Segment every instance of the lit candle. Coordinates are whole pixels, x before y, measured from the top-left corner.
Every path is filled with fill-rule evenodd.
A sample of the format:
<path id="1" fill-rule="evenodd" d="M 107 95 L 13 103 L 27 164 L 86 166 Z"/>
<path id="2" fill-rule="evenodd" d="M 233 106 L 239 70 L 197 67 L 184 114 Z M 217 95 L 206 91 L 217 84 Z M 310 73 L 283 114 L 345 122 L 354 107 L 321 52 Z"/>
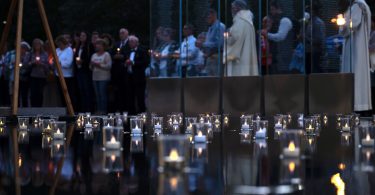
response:
<path id="1" fill-rule="evenodd" d="M 174 119 L 173 124 L 174 125 L 176 126 L 180 124 L 179 123 L 176 119 Z"/>
<path id="2" fill-rule="evenodd" d="M 61 132 L 59 128 L 58 128 L 56 132 L 53 134 L 53 138 L 56 139 L 63 139 L 64 137 L 64 133 Z"/>
<path id="3" fill-rule="evenodd" d="M 4 126 L 4 123 L 1 119 L 0 121 L 0 125 L 1 127 Z"/>
<path id="4" fill-rule="evenodd" d="M 337 17 L 336 22 L 338 26 L 342 26 L 346 24 L 346 21 L 343 15 L 344 14 L 339 14 Z"/>
<path id="5" fill-rule="evenodd" d="M 19 129 L 22 130 L 27 130 L 27 124 L 26 126 L 24 122 L 20 125 Z"/>
<path id="6" fill-rule="evenodd" d="M 120 53 L 121 49 L 119 48 L 117 48 L 117 53 Z"/>
<path id="7" fill-rule="evenodd" d="M 198 133 L 194 138 L 195 142 L 199 143 L 203 143 L 206 142 L 206 136 L 202 134 L 202 131 L 198 131 Z"/>
<path id="8" fill-rule="evenodd" d="M 76 61 L 80 61 L 80 57 L 76 57 Z"/>
<path id="9" fill-rule="evenodd" d="M 38 55 L 36 58 L 36 61 L 40 61 L 40 57 Z"/>
<path id="10" fill-rule="evenodd" d="M 249 130 L 249 125 L 246 120 L 243 125 L 242 123 L 242 130 Z"/>
<path id="11" fill-rule="evenodd" d="M 225 115 L 224 122 L 226 124 L 228 124 L 229 120 L 230 119 L 226 116 Z"/>
<path id="12" fill-rule="evenodd" d="M 216 124 L 220 124 L 220 122 L 218 118 L 216 118 L 215 123 Z"/>
<path id="13" fill-rule="evenodd" d="M 186 130 L 189 132 L 191 132 L 193 128 L 193 127 L 192 123 L 188 123 L 190 124 L 188 125 Z"/>
<path id="14" fill-rule="evenodd" d="M 302 114 L 300 114 L 298 118 L 298 121 L 303 121 L 304 119 L 304 115 Z"/>
<path id="15" fill-rule="evenodd" d="M 282 129 L 283 125 L 282 125 L 280 120 L 279 119 L 275 125 L 275 128 L 278 129 Z"/>
<path id="16" fill-rule="evenodd" d="M 349 123 L 344 123 L 346 124 L 342 127 L 342 131 L 350 131 L 351 129 L 348 124 Z"/>
<path id="17" fill-rule="evenodd" d="M 374 146 L 374 139 L 371 138 L 369 134 L 367 134 L 365 139 L 362 139 L 362 145 L 365 146 Z"/>
<path id="18" fill-rule="evenodd" d="M 169 156 L 165 157 L 165 162 L 172 163 L 179 163 L 183 162 L 184 158 L 180 156 L 179 155 L 177 150 L 176 149 L 172 149 L 169 154 Z"/>
<path id="19" fill-rule="evenodd" d="M 312 124 L 309 124 L 308 128 L 307 126 L 306 128 L 306 132 L 309 133 L 313 133 L 314 129 L 312 126 Z"/>
<path id="20" fill-rule="evenodd" d="M 294 172 L 296 167 L 296 163 L 292 161 L 288 164 L 289 171 L 292 173 Z"/>
<path id="21" fill-rule="evenodd" d="M 264 127 L 262 128 L 260 128 L 259 131 L 256 132 L 255 137 L 259 139 L 265 138 L 266 136 L 266 128 Z"/>
<path id="22" fill-rule="evenodd" d="M 48 132 L 52 130 L 49 124 L 48 124 L 46 129 L 45 127 L 45 131 Z"/>
<path id="23" fill-rule="evenodd" d="M 286 157 L 298 157 L 300 153 L 300 149 L 296 147 L 293 141 L 291 141 L 288 146 L 287 148 L 284 148 L 283 153 Z"/>
<path id="24" fill-rule="evenodd" d="M 109 140 L 106 144 L 106 148 L 109 149 L 118 149 L 120 148 L 120 144 L 113 135 L 110 140 L 110 142 Z"/>
<path id="25" fill-rule="evenodd" d="M 142 132 L 140 128 L 139 129 L 138 124 L 136 124 L 136 125 L 132 130 L 132 134 L 134 134 L 138 135 L 142 134 Z"/>

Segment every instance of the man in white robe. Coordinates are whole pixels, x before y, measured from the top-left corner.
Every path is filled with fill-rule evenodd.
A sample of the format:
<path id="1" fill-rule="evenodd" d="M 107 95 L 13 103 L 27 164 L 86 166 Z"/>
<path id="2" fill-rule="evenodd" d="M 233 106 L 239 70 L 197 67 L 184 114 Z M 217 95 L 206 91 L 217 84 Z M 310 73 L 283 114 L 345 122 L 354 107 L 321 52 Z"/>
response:
<path id="1" fill-rule="evenodd" d="M 242 0 L 235 0 L 232 4 L 233 25 L 229 30 L 228 35 L 225 39 L 224 51 L 224 55 L 223 59 L 226 66 L 226 76 L 255 76 L 259 75 L 256 45 L 256 41 L 255 30 L 253 24 L 253 15 L 250 10 L 247 9 L 247 3 Z"/>
<path id="2" fill-rule="evenodd" d="M 345 16 L 346 24 L 340 27 L 340 33 L 345 39 L 343 47 L 343 55 L 341 71 L 345 73 L 354 73 L 354 89 L 355 93 L 354 100 L 354 111 L 367 111 L 372 109 L 371 96 L 370 68 L 369 57 L 369 48 L 368 50 L 371 28 L 371 12 L 368 5 L 366 4 L 365 0 L 353 0 L 351 5 L 343 16 Z"/>

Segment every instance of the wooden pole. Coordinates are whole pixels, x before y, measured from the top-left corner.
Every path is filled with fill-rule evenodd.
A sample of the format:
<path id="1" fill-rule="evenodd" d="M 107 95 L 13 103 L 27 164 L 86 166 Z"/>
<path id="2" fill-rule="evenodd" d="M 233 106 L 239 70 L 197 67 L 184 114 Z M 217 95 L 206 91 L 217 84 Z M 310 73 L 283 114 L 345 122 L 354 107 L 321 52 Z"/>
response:
<path id="1" fill-rule="evenodd" d="M 61 65 L 58 59 L 57 52 L 56 54 L 56 49 L 52 35 L 47 18 L 42 0 L 37 0 L 38 4 L 39 13 L 40 13 L 44 29 L 46 33 L 48 41 L 49 41 L 54 59 L 55 64 L 58 74 L 60 83 L 65 100 L 67 107 L 69 115 L 72 116 L 74 115 L 74 111 L 69 94 L 65 81 L 61 67 Z"/>
<path id="2" fill-rule="evenodd" d="M 18 3 L 18 10 L 17 27 L 16 46 L 16 57 L 14 67 L 14 79 L 13 98 L 13 102 L 12 113 L 13 115 L 17 115 L 18 109 L 19 86 L 19 75 L 21 56 L 21 45 L 22 31 L 23 11 L 24 0 L 19 0 Z"/>
<path id="3" fill-rule="evenodd" d="M 19 161 L 19 156 L 18 139 L 18 132 L 16 128 L 13 128 L 11 134 L 13 150 L 13 158 L 14 164 L 13 162 L 14 168 L 15 188 L 16 195 L 21 195 L 21 183 Z"/>
<path id="4" fill-rule="evenodd" d="M 9 34 L 11 25 L 13 20 L 14 12 L 16 8 L 17 2 L 17 0 L 12 0 L 11 3 L 7 18 L 6 22 L 2 35 L 0 42 L 0 52 L 2 48 L 3 49 Z"/>

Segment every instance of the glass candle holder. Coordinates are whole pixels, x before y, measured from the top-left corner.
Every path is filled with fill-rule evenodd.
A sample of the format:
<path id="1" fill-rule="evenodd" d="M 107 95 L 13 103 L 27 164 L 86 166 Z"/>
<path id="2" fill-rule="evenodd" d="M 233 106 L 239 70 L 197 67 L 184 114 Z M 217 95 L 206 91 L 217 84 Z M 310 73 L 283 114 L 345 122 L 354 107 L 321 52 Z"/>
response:
<path id="1" fill-rule="evenodd" d="M 54 140 L 61 140 L 65 139 L 66 126 L 66 122 L 64 121 L 55 121 L 53 124 L 53 129 L 52 127 L 53 132 L 52 136 Z"/>
<path id="2" fill-rule="evenodd" d="M 29 122 L 29 118 L 27 117 L 18 117 L 18 128 L 21 130 L 27 130 L 28 128 Z"/>
<path id="3" fill-rule="evenodd" d="M 223 120 L 224 126 L 228 126 L 229 124 L 229 114 L 223 114 Z"/>
<path id="4" fill-rule="evenodd" d="M 143 137 L 137 136 L 135 137 L 131 137 L 130 144 L 130 152 L 135 153 L 141 153 L 145 150 L 144 149 Z"/>
<path id="5" fill-rule="evenodd" d="M 252 129 L 253 119 L 253 115 L 244 115 L 240 117 L 241 121 L 241 131 L 250 131 Z"/>
<path id="6" fill-rule="evenodd" d="M 38 116 L 33 116 L 32 119 L 32 124 L 35 125 L 35 124 L 39 125 L 42 121 L 42 115 L 36 115 Z"/>
<path id="7" fill-rule="evenodd" d="M 249 131 L 245 131 L 241 133 L 240 134 L 240 143 L 244 144 L 248 144 L 252 143 L 252 137 Z"/>
<path id="8" fill-rule="evenodd" d="M 365 147 L 361 148 L 361 155 L 360 160 L 362 165 L 364 165 L 368 168 L 370 168 L 369 166 L 373 167 L 373 163 L 371 162 L 373 162 L 374 154 L 374 148 L 370 147 Z"/>
<path id="9" fill-rule="evenodd" d="M 52 153 L 54 157 L 62 157 L 65 152 L 65 141 L 62 139 L 59 140 L 53 139 L 52 144 Z"/>
<path id="10" fill-rule="evenodd" d="M 342 117 L 340 121 L 341 131 L 346 132 L 350 132 L 351 130 L 351 118 L 349 117 Z"/>
<path id="11" fill-rule="evenodd" d="M 358 129 L 360 129 L 360 134 L 359 132 L 360 138 L 360 145 L 363 147 L 369 147 L 373 148 L 375 143 L 374 141 L 375 135 L 375 133 L 373 127 L 366 126 L 362 126 Z"/>
<path id="12" fill-rule="evenodd" d="M 92 116 L 91 119 L 92 129 L 95 130 L 100 130 L 101 118 L 101 117 L 96 116 Z"/>
<path id="13" fill-rule="evenodd" d="M 76 122 L 77 126 L 82 126 L 84 121 L 85 113 L 78 113 Z"/>
<path id="14" fill-rule="evenodd" d="M 351 132 L 341 132 L 341 145 L 346 146 L 350 146 L 351 142 L 352 136 Z"/>
<path id="15" fill-rule="evenodd" d="M 360 115 L 356 113 L 353 113 L 352 116 L 352 124 L 355 124 L 353 125 L 358 126 L 360 123 Z"/>
<path id="16" fill-rule="evenodd" d="M 343 116 L 343 114 L 336 114 L 336 122 L 341 123 L 341 120 Z"/>
<path id="17" fill-rule="evenodd" d="M 111 127 L 115 126 L 115 118 L 114 120 L 113 116 L 108 116 L 110 117 L 106 117 L 102 118 L 103 122 L 103 126 L 113 126 Z"/>
<path id="18" fill-rule="evenodd" d="M 209 114 L 199 114 L 199 121 L 198 121 L 199 123 L 212 124 L 212 116 Z"/>
<path id="19" fill-rule="evenodd" d="M 193 149 L 192 153 L 193 151 L 192 158 L 193 156 L 193 161 L 196 160 L 198 160 L 203 159 L 208 160 L 208 155 L 207 144 L 205 143 L 195 143 Z"/>
<path id="20" fill-rule="evenodd" d="M 94 136 L 94 132 L 92 128 L 91 129 L 89 128 L 85 128 L 84 133 L 83 131 L 84 136 L 84 140 L 93 140 Z"/>
<path id="21" fill-rule="evenodd" d="M 259 121 L 253 124 L 257 124 L 255 126 L 255 132 L 254 139 L 266 139 L 267 137 L 268 125 L 268 121 L 264 120 L 260 120 L 262 121 Z"/>
<path id="22" fill-rule="evenodd" d="M 128 112 L 123 112 L 122 115 L 123 119 L 125 122 L 126 123 L 128 119 Z"/>
<path id="23" fill-rule="evenodd" d="M 220 125 L 221 123 L 221 115 L 212 115 L 212 119 L 211 120 L 214 125 Z"/>
<path id="24" fill-rule="evenodd" d="M 299 130 L 284 130 L 283 132 L 282 130 L 280 141 L 282 152 L 282 157 L 287 158 L 299 158 L 301 151 L 301 141 L 300 143 L 302 132 Z"/>
<path id="25" fill-rule="evenodd" d="M 53 129 L 52 130 L 53 126 L 53 123 L 56 121 L 53 119 L 43 119 L 42 121 L 42 125 L 43 133 L 52 133 Z"/>
<path id="26" fill-rule="evenodd" d="M 174 114 L 168 115 L 168 124 L 171 126 L 181 126 L 182 122 L 183 122 L 182 119 L 182 114 L 176 113 L 178 114 Z"/>
<path id="27" fill-rule="evenodd" d="M 85 129 L 92 129 L 93 127 L 92 120 L 91 116 L 89 117 L 84 117 L 84 121 L 83 124 Z"/>
<path id="28" fill-rule="evenodd" d="M 208 129 L 210 128 L 204 123 L 196 123 L 193 125 L 193 129 L 194 143 L 206 143 L 207 141 Z"/>
<path id="29" fill-rule="evenodd" d="M 142 136 L 143 134 L 143 128 L 144 120 L 142 118 L 138 117 L 134 117 L 130 119 L 130 127 L 132 136 Z"/>
<path id="30" fill-rule="evenodd" d="M 305 134 L 308 135 L 316 135 L 316 131 L 317 125 L 316 119 L 312 118 L 305 118 L 304 121 L 304 126 Z"/>
<path id="31" fill-rule="evenodd" d="M 284 129 L 286 126 L 286 120 L 284 115 L 278 115 L 274 116 L 274 125 L 275 129 Z"/>
<path id="32" fill-rule="evenodd" d="M 302 113 L 297 113 L 297 120 L 300 121 L 304 121 L 304 114 Z"/>
<path id="33" fill-rule="evenodd" d="M 189 158 L 189 144 L 190 146 L 188 139 L 185 135 L 170 135 L 168 136 L 162 135 L 158 137 L 158 151 L 159 171 L 163 172 L 164 171 L 180 171 L 184 169 L 189 161 L 188 156 Z"/>
<path id="34" fill-rule="evenodd" d="M 155 116 L 152 119 L 152 124 L 154 131 L 154 133 L 158 134 L 162 133 L 163 125 L 163 117 L 159 117 Z"/>
<path id="35" fill-rule="evenodd" d="M 138 115 L 143 121 L 145 124 L 147 120 L 147 113 L 142 113 Z"/>
<path id="36" fill-rule="evenodd" d="M 281 164 L 281 168 L 280 181 L 285 184 L 295 184 L 293 185 L 301 184 L 302 182 L 302 178 L 304 177 L 303 170 L 301 167 L 302 165 L 300 164 L 302 164 L 300 159 L 292 159 L 288 158 L 290 159 L 283 159 Z"/>
<path id="37" fill-rule="evenodd" d="M 0 127 L 5 127 L 6 123 L 6 117 L 0 117 Z"/>
<path id="38" fill-rule="evenodd" d="M 116 126 L 122 127 L 124 124 L 125 123 L 122 115 L 120 114 L 122 113 L 115 113 L 114 119 L 115 123 L 115 127 Z"/>
<path id="39" fill-rule="evenodd" d="M 116 172 L 120 172 L 123 171 L 123 159 L 122 152 L 118 150 L 113 150 L 109 151 L 104 151 L 103 154 L 102 165 L 102 169 L 104 173 Z"/>
<path id="40" fill-rule="evenodd" d="M 262 117 L 260 113 L 256 113 L 254 116 L 254 120 L 253 118 L 254 121 L 258 121 L 262 120 Z"/>
<path id="41" fill-rule="evenodd" d="M 196 122 L 197 124 L 197 118 L 195 117 L 186 117 L 185 120 L 186 128 L 185 133 L 187 134 L 191 134 L 193 131 L 193 126 Z"/>
<path id="42" fill-rule="evenodd" d="M 103 129 L 103 145 L 105 150 L 122 150 L 123 134 L 123 128 L 121 127 L 117 127 L 105 126 Z"/>

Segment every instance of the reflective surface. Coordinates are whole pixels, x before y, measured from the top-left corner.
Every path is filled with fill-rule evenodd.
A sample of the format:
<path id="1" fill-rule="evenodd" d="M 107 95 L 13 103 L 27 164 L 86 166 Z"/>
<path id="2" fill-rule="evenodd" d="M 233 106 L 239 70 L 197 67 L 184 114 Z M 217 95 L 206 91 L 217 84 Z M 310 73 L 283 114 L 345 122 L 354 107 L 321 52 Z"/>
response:
<path id="1" fill-rule="evenodd" d="M 301 133 L 301 156 L 297 158 L 287 158 L 281 156 L 282 137 L 274 130 L 273 117 L 269 122 L 268 140 L 254 140 L 252 136 L 240 132 L 240 118 L 229 117 L 229 124 L 217 129 L 215 127 L 208 138 L 209 142 L 204 146 L 190 146 L 191 156 L 189 163 L 189 169 L 183 173 L 159 173 L 156 136 L 151 135 L 152 130 L 147 127 L 148 134 L 144 135 L 142 139 L 136 139 L 126 132 L 124 136 L 123 150 L 118 153 L 107 153 L 102 150 L 102 140 L 101 133 L 94 131 L 93 136 L 88 135 L 81 130 L 68 125 L 65 143 L 55 143 L 41 135 L 41 130 L 32 128 L 29 136 L 23 136 L 10 126 L 0 130 L 0 194 L 6 194 L 263 194 L 267 193 L 328 194 L 336 194 L 340 190 L 344 190 L 346 194 L 372 194 L 374 183 L 373 177 L 374 171 L 374 147 L 359 147 L 361 140 L 359 133 L 359 127 L 355 127 L 352 133 L 341 133 L 337 128 L 336 117 L 328 117 L 327 123 L 321 122 L 321 130 L 317 132 L 317 136 L 307 136 Z M 288 129 L 299 129 L 299 124 L 296 116 L 292 116 L 292 121 L 287 125 Z M 369 121 L 361 121 L 361 125 L 368 126 Z"/>

